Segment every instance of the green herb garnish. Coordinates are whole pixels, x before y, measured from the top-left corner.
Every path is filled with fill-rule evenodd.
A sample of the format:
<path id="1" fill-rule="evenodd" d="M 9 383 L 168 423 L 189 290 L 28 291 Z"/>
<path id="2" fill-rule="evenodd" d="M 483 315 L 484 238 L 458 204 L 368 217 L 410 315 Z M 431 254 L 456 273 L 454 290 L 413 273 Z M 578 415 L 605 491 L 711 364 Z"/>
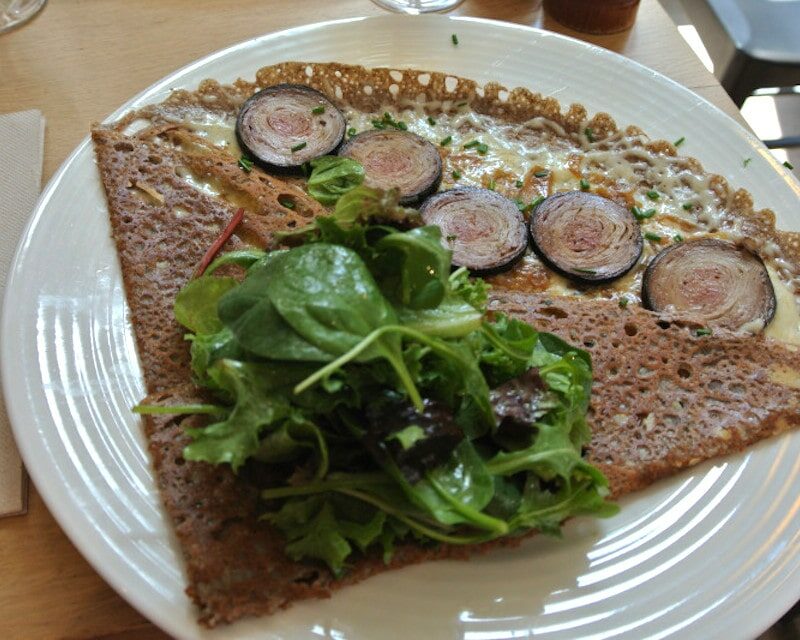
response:
<path id="1" fill-rule="evenodd" d="M 682 204 L 682 208 L 685 210 L 690 210 L 694 208 L 694 203 L 689 202 Z"/>
<path id="2" fill-rule="evenodd" d="M 584 129 L 584 133 L 590 143 L 593 143 L 595 140 L 594 134 L 592 129 L 588 127 Z"/>
<path id="3" fill-rule="evenodd" d="M 496 187 L 496 183 L 494 178 L 491 178 L 487 186 L 488 190 L 494 191 Z"/>
<path id="4" fill-rule="evenodd" d="M 516 179 L 515 186 L 517 188 L 521 188 L 525 185 L 524 184 L 523 180 L 518 179 L 517 181 Z"/>
<path id="5" fill-rule="evenodd" d="M 624 297 L 623 297 L 619 299 L 618 303 L 620 308 L 624 308 L 628 306 L 629 302 L 628 298 Z"/>
<path id="6" fill-rule="evenodd" d="M 712 335 L 712 330 L 708 328 L 700 328 L 695 331 L 697 337 Z"/>
<path id="7" fill-rule="evenodd" d="M 293 153 L 303 149 L 307 146 L 307 142 L 303 142 L 299 143 L 290 148 L 292 153 Z"/>
<path id="8" fill-rule="evenodd" d="M 452 136 L 448 136 L 441 140 L 439 144 L 443 147 L 450 145 L 452 141 Z"/>
<path id="9" fill-rule="evenodd" d="M 660 195 L 657 191 L 653 190 L 649 190 L 646 195 L 649 199 L 654 200 L 654 201 L 659 199 Z"/>
<path id="10" fill-rule="evenodd" d="M 352 137 L 356 135 L 357 134 L 357 130 L 354 128 L 352 127 L 347 130 L 348 137 Z"/>
<path id="11" fill-rule="evenodd" d="M 291 197 L 285 196 L 278 196 L 278 203 L 282 206 L 286 208 L 291 210 L 295 209 L 296 205 L 295 201 Z"/>
<path id="12" fill-rule="evenodd" d="M 455 33 L 451 35 L 451 40 L 453 45 L 458 45 L 459 43 L 459 41 L 457 36 Z"/>
<path id="13" fill-rule="evenodd" d="M 752 162 L 752 158 L 748 157 L 743 160 L 743 167 L 745 167 L 745 168 Z"/>
<path id="14" fill-rule="evenodd" d="M 685 137 L 680 137 L 680 138 L 673 143 L 673 144 L 676 148 L 681 146 L 685 141 Z"/>
<path id="15" fill-rule="evenodd" d="M 480 142 L 479 140 L 473 140 L 469 142 L 464 144 L 463 147 L 465 149 L 469 149 L 474 148 L 479 146 Z"/>
<path id="16" fill-rule="evenodd" d="M 590 185 L 589 181 L 585 179 L 581 179 L 580 182 L 580 186 L 581 190 L 585 191 L 589 190 L 591 185 Z"/>
<path id="17" fill-rule="evenodd" d="M 534 177 L 541 178 L 546 177 L 550 174 L 549 170 L 541 170 L 534 173 Z"/>
<path id="18" fill-rule="evenodd" d="M 673 237 L 673 241 L 677 243 L 682 242 L 685 240 L 681 234 L 675 234 Z"/>
<path id="19" fill-rule="evenodd" d="M 783 166 L 790 170 L 794 170 L 794 166 L 788 161 L 784 161 L 783 164 Z"/>
<path id="20" fill-rule="evenodd" d="M 238 166 L 247 173 L 251 172 L 254 165 L 254 161 L 243 154 L 238 161 Z"/>
<path id="21" fill-rule="evenodd" d="M 645 232 L 643 237 L 649 241 L 659 243 L 662 239 L 662 237 L 658 234 L 651 232 Z"/>
<path id="22" fill-rule="evenodd" d="M 317 115 L 323 114 L 325 111 L 325 106 L 324 108 L 323 104 L 312 109 L 312 114 Z"/>
<path id="23" fill-rule="evenodd" d="M 631 207 L 631 211 L 635 218 L 640 221 L 646 219 L 648 219 L 652 217 L 656 214 L 656 210 L 654 208 L 643 210 L 637 206 Z"/>
<path id="24" fill-rule="evenodd" d="M 462 175 L 458 170 L 454 170 L 451 175 L 454 180 L 459 180 L 462 176 Z"/>
<path id="25" fill-rule="evenodd" d="M 428 116 L 427 121 L 430 126 L 434 126 L 437 124 L 435 120 L 430 116 Z"/>

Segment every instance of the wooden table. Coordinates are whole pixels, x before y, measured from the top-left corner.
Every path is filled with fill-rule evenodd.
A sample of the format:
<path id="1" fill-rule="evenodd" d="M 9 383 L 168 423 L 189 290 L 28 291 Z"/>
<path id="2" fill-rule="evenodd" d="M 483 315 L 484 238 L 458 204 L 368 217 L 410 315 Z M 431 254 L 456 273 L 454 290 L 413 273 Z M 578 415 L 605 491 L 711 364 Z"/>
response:
<path id="1" fill-rule="evenodd" d="M 44 166 L 46 181 L 87 133 L 89 123 L 101 120 L 130 97 L 173 70 L 212 51 L 252 37 L 304 23 L 361 15 L 377 15 L 384 12 L 367 0 L 338 0 L 329 3 L 312 0 L 128 0 L 120 3 L 107 0 L 53 0 L 33 22 L 0 37 L 0 113 L 39 108 L 47 119 Z M 71 638 L 157 639 L 166 637 L 123 600 L 91 568 L 65 536 L 32 486 L 28 515 L 0 520 L 0 638 Z M 588 36 L 570 31 L 542 15 L 539 0 L 467 0 L 453 14 L 485 17 L 538 26 L 578 37 L 625 55 L 663 73 L 690 88 L 742 122 L 736 108 L 715 79 L 699 62 L 656 0 L 642 0 L 636 25 L 630 32 L 608 36 Z"/>

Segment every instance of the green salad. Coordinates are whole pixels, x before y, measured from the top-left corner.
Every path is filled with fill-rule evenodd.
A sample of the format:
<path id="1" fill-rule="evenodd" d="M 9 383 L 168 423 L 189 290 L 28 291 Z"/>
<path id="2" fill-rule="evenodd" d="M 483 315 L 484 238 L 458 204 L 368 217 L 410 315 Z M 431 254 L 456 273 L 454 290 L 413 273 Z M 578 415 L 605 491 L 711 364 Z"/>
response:
<path id="1" fill-rule="evenodd" d="M 395 194 L 359 186 L 337 196 L 336 212 L 288 235 L 294 248 L 267 252 L 253 250 L 223 254 L 179 292 L 174 308 L 176 318 L 188 330 L 195 383 L 211 392 L 216 403 L 169 408 L 139 405 L 138 412 L 208 413 L 209 425 L 189 431 L 192 441 L 183 452 L 187 460 L 230 465 L 237 473 L 246 465 L 269 465 L 278 482 L 262 491 L 263 517 L 286 535 L 286 553 L 295 560 L 323 560 L 337 576 L 345 572 L 353 553 L 376 549 L 388 562 L 397 543 L 466 545 L 519 535 L 531 529 L 557 535 L 564 519 L 580 514 L 611 516 L 617 508 L 606 500 L 607 479 L 581 456 L 590 435 L 586 421 L 591 382 L 589 354 L 515 319 L 487 312 L 487 285 L 461 269 L 451 272 L 450 252 L 442 246 L 439 227 L 419 225 L 417 212 L 399 207 Z M 219 275 L 220 268 L 233 263 L 244 271 L 244 278 Z"/>

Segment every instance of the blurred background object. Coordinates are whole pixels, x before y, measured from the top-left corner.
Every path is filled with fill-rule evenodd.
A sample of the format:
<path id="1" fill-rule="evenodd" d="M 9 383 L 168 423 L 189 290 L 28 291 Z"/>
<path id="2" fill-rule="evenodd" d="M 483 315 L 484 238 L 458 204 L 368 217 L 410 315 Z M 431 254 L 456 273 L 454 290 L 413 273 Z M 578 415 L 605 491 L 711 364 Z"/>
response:
<path id="1" fill-rule="evenodd" d="M 677 26 L 680 33 L 709 71 L 713 73 L 740 109 L 743 117 L 754 131 L 771 149 L 774 156 L 800 176 L 800 0 L 659 0 Z"/>
<path id="2" fill-rule="evenodd" d="M 0 33 L 10 30 L 22 24 L 34 16 L 44 7 L 46 0 L 0 0 Z"/>
<path id="3" fill-rule="evenodd" d="M 584 33 L 597 34 L 608 34 L 621 32 L 631 28 L 634 23 L 640 0 L 544 0 L 543 6 L 545 11 L 554 19 L 563 25 Z"/>
<path id="4" fill-rule="evenodd" d="M 445 12 L 455 8 L 465 0 L 372 0 L 376 5 L 394 12 L 410 14 L 416 14 L 436 12 Z"/>

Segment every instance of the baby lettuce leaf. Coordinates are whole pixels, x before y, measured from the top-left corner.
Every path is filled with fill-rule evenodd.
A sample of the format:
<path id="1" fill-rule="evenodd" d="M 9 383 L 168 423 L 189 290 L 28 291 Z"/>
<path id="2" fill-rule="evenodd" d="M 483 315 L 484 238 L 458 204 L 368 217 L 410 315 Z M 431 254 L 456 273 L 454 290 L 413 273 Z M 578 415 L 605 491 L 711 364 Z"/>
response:
<path id="1" fill-rule="evenodd" d="M 312 170 L 307 182 L 308 194 L 324 205 L 333 205 L 346 193 L 361 184 L 364 179 L 364 170 L 362 165 L 356 161 L 349 158 L 334 156 L 322 156 L 311 161 Z"/>

